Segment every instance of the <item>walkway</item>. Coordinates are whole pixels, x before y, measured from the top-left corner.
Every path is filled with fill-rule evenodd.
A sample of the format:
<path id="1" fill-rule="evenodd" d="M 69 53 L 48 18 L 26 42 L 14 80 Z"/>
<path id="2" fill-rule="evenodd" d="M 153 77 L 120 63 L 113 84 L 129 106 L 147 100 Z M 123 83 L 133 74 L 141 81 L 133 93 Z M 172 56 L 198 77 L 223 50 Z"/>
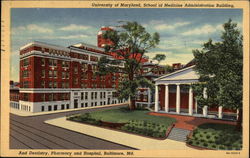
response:
<path id="1" fill-rule="evenodd" d="M 151 112 L 148 114 L 158 116 L 164 116 L 174 118 L 178 121 L 175 124 L 175 128 L 180 128 L 188 130 L 192 130 L 196 128 L 198 125 L 206 123 L 216 123 L 227 124 L 236 125 L 236 122 L 222 120 L 218 120 L 206 118 L 204 118 L 189 116 L 178 115 L 163 113 L 159 113 Z"/>
<path id="2" fill-rule="evenodd" d="M 183 142 L 176 141 L 168 139 L 162 140 L 155 139 L 136 135 L 134 134 L 130 134 L 123 132 L 108 129 L 79 123 L 71 121 L 66 120 L 66 117 L 60 117 L 62 118 L 58 118 L 50 120 L 45 121 L 45 123 L 59 127 L 77 132 L 106 140 L 120 144 L 138 149 L 145 150 L 176 150 L 196 150 L 189 147 Z"/>

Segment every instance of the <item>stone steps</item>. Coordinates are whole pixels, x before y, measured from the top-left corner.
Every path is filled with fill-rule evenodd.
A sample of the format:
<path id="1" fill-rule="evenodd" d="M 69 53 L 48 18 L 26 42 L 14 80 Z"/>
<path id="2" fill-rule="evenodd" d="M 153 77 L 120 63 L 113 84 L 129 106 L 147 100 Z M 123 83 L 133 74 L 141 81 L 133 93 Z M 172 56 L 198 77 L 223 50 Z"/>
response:
<path id="1" fill-rule="evenodd" d="M 172 129 L 169 135 L 168 134 L 168 139 L 179 141 L 184 142 L 186 141 L 186 136 L 191 132 L 188 130 L 177 128 L 172 128 Z"/>

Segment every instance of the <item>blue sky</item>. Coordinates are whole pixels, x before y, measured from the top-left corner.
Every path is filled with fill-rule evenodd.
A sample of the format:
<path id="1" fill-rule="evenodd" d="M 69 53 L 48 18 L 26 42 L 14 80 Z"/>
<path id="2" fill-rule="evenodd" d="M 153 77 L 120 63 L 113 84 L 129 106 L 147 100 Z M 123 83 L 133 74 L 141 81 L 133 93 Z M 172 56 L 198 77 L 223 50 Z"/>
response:
<path id="1" fill-rule="evenodd" d="M 155 48 L 150 51 L 147 55 L 151 58 L 158 53 L 166 55 L 166 60 L 160 63 L 164 65 L 180 62 L 184 65 L 193 58 L 192 51 L 194 49 L 200 49 L 202 44 L 210 38 L 219 42 L 222 29 L 222 24 L 228 21 L 229 18 L 238 23 L 238 27 L 242 29 L 242 9 L 177 9 L 173 8 L 149 9 L 145 8 L 137 9 L 118 9 L 71 8 L 64 9 L 46 8 L 13 8 L 11 11 L 11 79 L 15 81 L 19 81 L 19 59 L 18 52 L 20 47 L 34 40 L 64 46 L 68 46 L 76 43 L 83 42 L 96 45 L 96 36 L 101 26 L 117 26 L 119 20 L 130 21 L 136 21 L 144 26 L 149 33 L 158 32 L 160 35 L 160 44 Z"/>

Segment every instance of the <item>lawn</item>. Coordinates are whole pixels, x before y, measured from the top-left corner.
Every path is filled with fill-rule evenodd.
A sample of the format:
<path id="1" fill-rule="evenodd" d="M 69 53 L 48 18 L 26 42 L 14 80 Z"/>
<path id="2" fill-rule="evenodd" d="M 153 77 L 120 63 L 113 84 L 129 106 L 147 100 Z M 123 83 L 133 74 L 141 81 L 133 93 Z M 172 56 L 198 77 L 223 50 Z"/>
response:
<path id="1" fill-rule="evenodd" d="M 107 109 L 89 113 L 85 113 L 71 116 L 66 119 L 70 120 L 92 124 L 100 126 L 104 125 L 100 122 L 102 121 L 106 122 L 119 123 L 126 123 L 123 126 L 118 128 L 120 130 L 132 133 L 134 133 L 151 137 L 160 138 L 165 138 L 168 127 L 173 124 L 176 120 L 172 118 L 167 117 L 157 116 L 148 115 L 149 110 L 132 110 L 132 111 L 127 108 L 120 108 L 116 109 Z"/>
<path id="2" fill-rule="evenodd" d="M 226 124 L 222 124 L 206 123 L 208 124 L 203 124 L 199 126 L 193 131 L 193 135 L 187 140 L 187 143 L 194 146 L 203 147 L 210 149 L 221 150 L 241 150 L 242 146 L 242 133 L 238 131 L 235 130 L 235 126 Z"/>

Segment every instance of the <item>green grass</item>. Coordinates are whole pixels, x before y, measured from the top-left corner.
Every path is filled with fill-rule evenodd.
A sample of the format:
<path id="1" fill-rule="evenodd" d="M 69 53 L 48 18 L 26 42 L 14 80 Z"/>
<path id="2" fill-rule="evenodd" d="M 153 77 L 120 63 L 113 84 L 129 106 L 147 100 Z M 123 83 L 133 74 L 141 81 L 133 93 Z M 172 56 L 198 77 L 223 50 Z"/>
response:
<path id="1" fill-rule="evenodd" d="M 187 143 L 195 146 L 204 147 L 211 149 L 222 150 L 240 150 L 242 147 L 242 133 L 238 131 L 235 130 L 235 126 L 232 125 L 222 124 L 206 123 L 208 124 L 203 124 L 197 127 L 193 132 L 193 134 L 191 138 L 187 140 Z"/>
<path id="2" fill-rule="evenodd" d="M 130 121 L 130 120 L 147 121 L 153 123 L 163 124 L 168 126 L 174 122 L 175 122 L 175 119 L 167 117 L 157 116 L 148 115 L 147 113 L 150 111 L 146 110 L 132 110 L 134 111 L 129 110 L 126 108 L 120 108 L 118 109 L 114 109 L 102 110 L 94 112 L 91 112 L 90 114 L 93 118 L 104 121 L 118 123 L 126 123 Z"/>
<path id="3" fill-rule="evenodd" d="M 166 135 L 166 131 L 169 126 L 176 121 L 174 118 L 165 117 L 159 116 L 154 116 L 146 114 L 150 111 L 144 110 L 132 110 L 132 111 L 126 108 L 120 108 L 118 109 L 107 109 L 89 113 L 86 113 L 69 116 L 67 119 L 77 121 L 88 123 L 96 125 L 101 125 L 100 121 L 110 122 L 115 123 L 126 123 L 126 125 L 122 127 L 121 128 L 120 130 L 126 131 L 132 133 L 158 138 L 164 138 Z"/>

